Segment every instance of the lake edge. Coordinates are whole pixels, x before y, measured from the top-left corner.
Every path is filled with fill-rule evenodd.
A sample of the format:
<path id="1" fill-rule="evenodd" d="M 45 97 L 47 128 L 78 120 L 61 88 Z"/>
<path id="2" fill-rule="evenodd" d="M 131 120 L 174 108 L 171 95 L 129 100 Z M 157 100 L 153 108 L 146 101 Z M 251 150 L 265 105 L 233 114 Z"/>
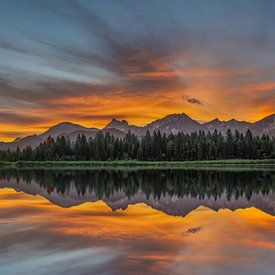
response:
<path id="1" fill-rule="evenodd" d="M 173 169 L 196 168 L 210 169 L 217 168 L 230 168 L 249 168 L 254 169 L 258 168 L 275 169 L 275 159 L 267 159 L 265 160 L 218 160 L 196 161 L 169 161 L 171 162 L 163 161 L 96 161 L 28 161 L 6 162 L 0 162 L 0 168 L 79 168 L 100 169 L 104 168 L 113 169 L 121 168 L 142 169 Z"/>

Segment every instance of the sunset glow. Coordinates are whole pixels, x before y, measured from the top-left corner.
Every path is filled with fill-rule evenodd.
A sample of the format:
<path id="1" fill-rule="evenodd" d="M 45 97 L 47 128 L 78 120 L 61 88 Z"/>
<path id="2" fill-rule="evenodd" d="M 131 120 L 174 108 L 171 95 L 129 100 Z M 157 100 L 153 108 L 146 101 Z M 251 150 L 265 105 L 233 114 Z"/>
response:
<path id="1" fill-rule="evenodd" d="M 275 266 L 275 5 L 275 0 L 93 0 L 60 0 L 56 1 L 36 0 L 0 0 L 0 275 L 52 275 L 116 274 L 193 275 L 274 274 Z"/>
<path id="2" fill-rule="evenodd" d="M 89 1 L 58 1 L 58 3 L 46 3 L 42 1 L 8 1 L 0 3 L 0 141 L 10 141 L 17 137 L 40 133 L 56 123 L 68 121 L 88 127 L 104 127 L 112 118 L 125 119 L 131 124 L 142 126 L 152 121 L 174 113 L 185 113 L 198 121 L 205 122 L 217 117 L 222 120 L 228 120 L 232 118 L 253 122 L 275 112 L 275 58 L 273 53 L 275 44 L 274 19 L 274 4 L 270 1 L 211 1 L 207 3 L 203 1 L 174 1 L 170 4 L 166 1 L 131 1 L 131 5 L 123 1 Z"/>
<path id="3" fill-rule="evenodd" d="M 9 228 L 14 228 L 18 222 L 21 226 L 16 235 L 9 236 L 9 231 L 3 223 L 0 230 L 7 230 L 5 235 L 9 237 L 4 245 L 8 247 L 14 243 L 24 242 L 39 234 L 44 236 L 36 246 L 51 251 L 53 243 L 59 248 L 54 252 L 55 258 L 62 252 L 66 261 L 66 251 L 69 247 L 73 251 L 82 251 L 89 256 L 96 245 L 101 253 L 101 257 L 106 267 L 114 265 L 122 271 L 130 267 L 135 271 L 140 263 L 147 263 L 144 267 L 146 272 L 156 272 L 169 269 L 177 274 L 183 267 L 197 274 L 203 266 L 210 270 L 214 269 L 221 270 L 230 262 L 234 262 L 235 267 L 249 268 L 253 269 L 262 264 L 261 260 L 268 264 L 268 258 L 261 256 L 261 251 L 267 251 L 271 256 L 275 249 L 273 236 L 274 232 L 275 218 L 254 208 L 232 212 L 228 210 L 221 210 L 217 213 L 204 207 L 200 207 L 185 217 L 173 217 L 152 209 L 144 204 L 131 205 L 126 211 L 119 210 L 112 212 L 104 202 L 87 203 L 67 209 L 54 206 L 41 197 L 17 193 L 9 188 L 0 191 L 1 200 L 0 211 L 4 213 L 6 222 L 12 219 L 13 223 Z M 202 228 L 199 232 L 187 235 L 188 229 L 198 226 Z M 8 216 L 15 207 L 21 210 L 14 216 Z M 48 259 L 37 251 L 38 257 Z M 123 256 L 123 265 L 117 265 Z M 36 267 L 36 260 L 33 258 L 33 266 Z M 126 252 L 132 247 L 132 253 Z M 245 252 L 248 258 L 242 258 Z M 17 206 L 13 203 L 17 199 Z M 15 251 L 12 256 L 17 257 Z M 45 218 L 41 221 L 41 215 Z M 207 246 L 207 254 L 204 252 Z M 77 242 L 70 242 L 77 239 Z M 24 236 L 24 241 L 20 235 Z M 20 259 L 16 262 L 20 264 Z"/>

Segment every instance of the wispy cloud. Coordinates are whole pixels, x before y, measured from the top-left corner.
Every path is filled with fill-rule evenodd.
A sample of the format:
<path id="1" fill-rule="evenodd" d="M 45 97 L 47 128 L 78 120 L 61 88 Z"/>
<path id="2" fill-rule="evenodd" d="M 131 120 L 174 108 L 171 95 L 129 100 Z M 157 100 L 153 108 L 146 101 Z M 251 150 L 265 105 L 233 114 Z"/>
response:
<path id="1" fill-rule="evenodd" d="M 183 99 L 189 103 L 191 104 L 202 105 L 204 104 L 197 98 L 190 97 L 185 95 L 184 97 L 183 95 Z"/>
<path id="2" fill-rule="evenodd" d="M 22 125 L 33 125 L 33 129 L 47 121 L 47 125 L 59 121 L 71 119 L 75 122 L 100 127 L 111 117 L 132 119 L 131 123 L 145 124 L 153 118 L 158 118 L 171 112 L 186 112 L 195 118 L 205 120 L 219 116 L 223 119 L 232 118 L 254 120 L 274 111 L 273 84 L 263 84 L 271 83 L 275 76 L 275 62 L 273 50 L 275 44 L 273 10 L 269 4 L 255 1 L 247 7 L 244 3 L 224 1 L 222 5 L 213 7 L 213 3 L 207 5 L 201 2 L 197 5 L 181 1 L 168 4 L 164 1 L 140 1 L 130 4 L 126 1 L 111 1 L 106 5 L 90 1 L 36 1 L 28 3 L 24 8 L 19 0 L 17 9 L 11 8 L 13 16 L 9 18 L 2 14 L 8 7 L 1 5 L 0 18 L 6 21 L 0 27 L 0 110 L 4 115 L 0 124 L 0 132 L 4 131 L 8 122 L 15 130 Z M 16 9 L 29 15 L 23 18 L 24 30 L 21 20 L 17 20 Z M 226 14 L 227 10 L 239 11 L 228 17 L 221 18 L 219 14 Z M 20 114 L 20 118 L 10 115 L 11 113 Z M 196 20 L 198 13 L 203 20 Z M 243 29 L 238 28 L 241 23 Z"/>

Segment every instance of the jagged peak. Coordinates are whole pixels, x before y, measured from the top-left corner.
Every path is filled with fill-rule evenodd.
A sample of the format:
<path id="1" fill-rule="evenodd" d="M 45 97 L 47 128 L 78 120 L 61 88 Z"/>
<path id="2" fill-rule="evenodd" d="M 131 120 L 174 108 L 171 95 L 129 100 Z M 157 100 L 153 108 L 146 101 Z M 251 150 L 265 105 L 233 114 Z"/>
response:
<path id="1" fill-rule="evenodd" d="M 223 122 L 218 118 L 216 118 L 211 121 L 213 122 Z"/>
<path id="2" fill-rule="evenodd" d="M 120 131 L 119 136 L 121 136 L 129 131 L 129 130 L 139 136 L 141 136 L 145 134 L 147 130 L 152 131 L 160 129 L 161 133 L 175 133 L 183 131 L 189 133 L 200 130 L 210 130 L 216 129 L 222 133 L 224 133 L 226 129 L 230 128 L 235 130 L 236 129 L 241 132 L 245 132 L 249 128 L 255 136 L 264 134 L 272 136 L 275 136 L 274 126 L 275 122 L 275 114 L 271 114 L 253 123 L 244 121 L 239 121 L 233 118 L 227 121 L 222 121 L 218 118 L 216 118 L 211 121 L 205 123 L 201 123 L 191 118 L 185 113 L 174 113 L 153 121 L 145 126 L 140 127 L 128 124 L 128 123 L 125 119 L 119 120 L 114 118 L 101 130 L 110 131 L 114 131 L 112 130 Z M 100 131 L 99 129 L 93 128 L 89 128 L 73 123 L 67 121 L 63 121 L 53 126 L 37 136 L 35 135 L 18 138 L 11 142 L 7 142 L 1 143 L 2 148 L 4 143 L 9 144 L 10 148 L 14 148 L 20 143 L 27 143 L 37 145 L 35 142 L 39 138 L 43 140 L 49 136 L 49 135 L 54 138 L 60 135 L 65 135 L 79 131 Z"/>
<path id="3" fill-rule="evenodd" d="M 252 124 L 250 122 L 244 121 L 240 121 L 233 118 L 229 120 L 224 123 L 231 124 Z"/>
<path id="4" fill-rule="evenodd" d="M 223 123 L 223 121 L 222 121 L 218 118 L 216 118 L 208 122 L 204 123 L 204 125 L 212 124 Z"/>
<path id="5" fill-rule="evenodd" d="M 115 118 L 113 118 L 110 123 L 109 123 L 104 127 L 106 128 L 116 125 L 120 125 L 129 126 L 128 122 L 127 121 L 123 119 L 124 120 L 119 120 Z"/>
<path id="6" fill-rule="evenodd" d="M 180 116 L 184 116 L 190 118 L 190 116 L 185 113 L 181 113 Z"/>
<path id="7" fill-rule="evenodd" d="M 123 119 L 121 120 L 114 118 L 113 118 L 111 122 L 125 123 L 129 124 L 128 123 L 127 121 Z"/>
<path id="8" fill-rule="evenodd" d="M 232 123 L 241 122 L 236 120 L 236 119 L 233 118 L 225 122 L 230 123 Z"/>

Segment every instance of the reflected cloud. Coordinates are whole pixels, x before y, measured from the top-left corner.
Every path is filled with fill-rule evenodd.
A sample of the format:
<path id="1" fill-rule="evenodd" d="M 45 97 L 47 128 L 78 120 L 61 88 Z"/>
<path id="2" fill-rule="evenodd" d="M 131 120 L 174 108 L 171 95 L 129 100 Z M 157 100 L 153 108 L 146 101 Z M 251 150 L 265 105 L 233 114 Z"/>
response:
<path id="1" fill-rule="evenodd" d="M 274 269 L 274 253 L 270 254 L 268 259 L 262 251 L 274 251 L 274 234 L 275 218 L 254 208 L 232 212 L 227 210 L 222 210 L 215 212 L 206 208 L 195 210 L 184 218 L 170 216 L 142 204 L 130 205 L 126 210 L 113 212 L 102 202 L 88 203 L 68 209 L 54 206 L 41 197 L 18 193 L 10 189 L 1 189 L 0 194 L 1 201 L 0 212 L 7 214 L 0 219 L 1 225 L 0 253 L 2 256 L 0 262 L 1 270 L 13 275 L 19 270 L 29 273 L 45 274 L 47 265 L 47 272 L 62 274 L 73 270 L 75 274 L 98 273 L 112 273 L 119 274 L 126 273 L 130 270 L 137 273 L 141 271 L 147 274 L 153 273 L 165 274 L 169 273 L 180 274 L 186 269 L 188 274 L 198 274 L 203 270 L 214 271 L 218 273 L 230 274 L 241 270 L 242 274 L 253 274 L 260 270 L 267 273 Z M 197 223 L 204 229 L 198 234 L 189 234 L 187 239 L 182 237 L 182 232 L 188 232 L 192 229 L 197 228 Z M 30 208 L 31 214 L 18 211 L 26 205 Z M 260 220 L 264 220 L 269 227 L 263 226 Z M 13 204 L 13 213 L 7 211 Z M 228 269 L 233 262 L 233 267 Z"/>

